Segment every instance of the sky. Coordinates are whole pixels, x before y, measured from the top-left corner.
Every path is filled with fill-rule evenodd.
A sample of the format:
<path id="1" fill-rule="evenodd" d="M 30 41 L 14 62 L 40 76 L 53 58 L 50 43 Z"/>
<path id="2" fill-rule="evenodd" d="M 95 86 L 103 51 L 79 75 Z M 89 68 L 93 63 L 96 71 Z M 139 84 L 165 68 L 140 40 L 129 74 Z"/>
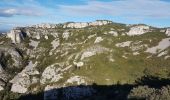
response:
<path id="1" fill-rule="evenodd" d="M 116 22 L 128 24 L 139 24 L 141 23 L 151 25 L 157 27 L 170 27 L 170 0 L 0 0 L 0 30 L 7 30 L 13 27 L 22 26 L 26 26 L 35 24 L 46 23 L 53 23 L 76 22 L 89 22 L 97 20 L 110 20 L 114 22 Z"/>

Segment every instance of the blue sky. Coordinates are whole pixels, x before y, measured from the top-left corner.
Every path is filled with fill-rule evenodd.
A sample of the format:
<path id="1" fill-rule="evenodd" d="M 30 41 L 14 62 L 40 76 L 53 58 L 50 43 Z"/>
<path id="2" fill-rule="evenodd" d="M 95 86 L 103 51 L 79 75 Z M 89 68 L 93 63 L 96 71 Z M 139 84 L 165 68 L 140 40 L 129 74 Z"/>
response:
<path id="1" fill-rule="evenodd" d="M 150 25 L 158 27 L 170 27 L 170 0 L 1 0 L 0 3 L 0 30 L 8 29 L 12 27 L 21 26 L 25 26 L 34 24 L 45 23 L 61 23 L 70 21 L 79 22 L 85 22 L 94 21 L 100 19 L 104 19 L 111 20 L 115 22 L 125 23 L 130 24 L 144 23 Z"/>

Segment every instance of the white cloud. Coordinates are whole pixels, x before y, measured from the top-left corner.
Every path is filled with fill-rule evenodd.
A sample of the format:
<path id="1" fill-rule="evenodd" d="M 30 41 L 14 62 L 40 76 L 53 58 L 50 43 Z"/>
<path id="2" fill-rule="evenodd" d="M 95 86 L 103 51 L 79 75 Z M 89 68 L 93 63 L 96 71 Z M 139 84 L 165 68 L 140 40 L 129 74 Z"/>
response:
<path id="1" fill-rule="evenodd" d="M 98 16 L 102 15 L 113 16 L 133 17 L 142 18 L 169 18 L 170 16 L 170 3 L 168 2 L 163 1 L 159 0 L 116 0 L 114 1 L 109 2 L 95 1 L 88 1 L 87 4 L 81 5 L 59 5 L 59 7 L 58 11 L 59 11 L 66 14 L 74 16 Z"/>
<path id="2" fill-rule="evenodd" d="M 40 11 L 37 9 L 32 8 L 34 9 L 31 8 L 27 9 L 28 8 L 2 8 L 4 9 L 0 9 L 0 17 L 10 17 L 16 15 L 20 15 L 33 16 L 38 16 L 42 15 L 41 11 Z"/>

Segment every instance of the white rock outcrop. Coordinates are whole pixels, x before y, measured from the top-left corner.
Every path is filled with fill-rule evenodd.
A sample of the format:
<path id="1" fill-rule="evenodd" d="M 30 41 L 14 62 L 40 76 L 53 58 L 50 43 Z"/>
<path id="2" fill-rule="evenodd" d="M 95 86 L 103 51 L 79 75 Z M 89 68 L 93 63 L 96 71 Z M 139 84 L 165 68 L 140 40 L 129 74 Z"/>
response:
<path id="1" fill-rule="evenodd" d="M 11 89 L 12 92 L 21 93 L 26 93 L 28 90 L 29 85 L 30 87 L 31 81 L 29 75 L 25 74 L 19 74 L 13 78 L 10 82 L 13 83 Z"/>
<path id="2" fill-rule="evenodd" d="M 43 37 L 47 40 L 48 40 L 48 36 L 46 35 Z"/>
<path id="3" fill-rule="evenodd" d="M 8 74 L 5 71 L 1 65 L 0 63 L 0 85 L 3 83 L 2 81 L 5 81 L 6 82 L 8 80 Z M 3 80 L 1 81 L 1 80 Z"/>
<path id="4" fill-rule="evenodd" d="M 63 73 L 60 73 L 62 69 L 57 67 L 56 65 L 52 65 L 48 67 L 47 67 L 42 74 L 40 82 L 42 84 L 56 82 L 60 80 L 62 77 L 63 79 L 62 74 Z"/>
<path id="5" fill-rule="evenodd" d="M 80 60 L 83 60 L 84 59 L 92 56 L 98 54 L 109 51 L 109 49 L 101 46 L 100 45 L 96 45 L 91 47 L 90 47 L 85 50 L 83 50 L 83 52 L 81 56 Z"/>
<path id="6" fill-rule="evenodd" d="M 11 39 L 12 41 L 12 43 L 20 43 L 23 38 L 24 38 L 22 33 L 20 29 L 12 29 L 8 34 L 7 32 L 7 37 Z"/>
<path id="7" fill-rule="evenodd" d="M 41 24 L 40 24 L 29 26 L 29 27 L 42 28 L 56 28 L 58 26 L 55 24 L 43 23 Z"/>
<path id="8" fill-rule="evenodd" d="M 130 36 L 136 35 L 140 35 L 143 34 L 147 32 L 149 32 L 149 26 L 143 25 L 139 25 L 131 27 L 129 32 L 126 34 Z"/>
<path id="9" fill-rule="evenodd" d="M 41 42 L 38 41 L 30 40 L 31 42 L 30 41 L 29 45 L 34 47 L 36 49 L 37 48 L 39 43 Z"/>
<path id="10" fill-rule="evenodd" d="M 53 49 L 51 50 L 54 50 L 60 45 L 60 41 L 57 39 L 56 39 L 51 42 Z"/>
<path id="11" fill-rule="evenodd" d="M 66 31 L 66 32 L 63 33 L 63 38 L 67 40 L 69 37 L 70 33 Z"/>
<path id="12" fill-rule="evenodd" d="M 83 22 L 85 23 L 78 22 L 76 23 L 69 23 L 64 25 L 63 28 L 83 28 L 88 26 L 88 23 Z"/>
<path id="13" fill-rule="evenodd" d="M 114 36 L 118 36 L 118 32 L 111 30 L 113 31 L 109 31 L 108 34 L 110 34 Z"/>
<path id="14" fill-rule="evenodd" d="M 129 47 L 132 42 L 133 41 L 128 41 L 124 42 L 115 44 L 116 47 Z"/>
<path id="15" fill-rule="evenodd" d="M 13 92 L 20 93 L 25 93 L 27 92 L 29 87 L 31 84 L 34 84 L 39 81 L 36 80 L 40 80 L 36 77 L 34 77 L 34 75 L 38 75 L 40 73 L 36 70 L 35 66 L 36 68 L 37 63 L 33 64 L 32 61 L 25 67 L 26 68 L 21 71 L 23 72 L 21 72 L 14 77 L 10 82 L 11 83 L 12 83 L 11 91 Z"/>
<path id="16" fill-rule="evenodd" d="M 20 54 L 15 48 L 11 47 L 0 47 L 0 51 L 4 53 L 6 54 L 4 55 L 9 55 L 7 54 L 11 55 L 11 60 L 12 58 L 13 62 L 11 66 L 14 66 L 19 67 L 21 62 L 20 62 L 22 58 L 22 56 Z"/>
<path id="17" fill-rule="evenodd" d="M 165 34 L 168 36 L 170 36 L 170 28 L 167 29 Z"/>
<path id="18" fill-rule="evenodd" d="M 102 37 L 97 37 L 95 41 L 94 42 L 94 43 L 98 43 L 104 40 L 103 39 Z"/>
<path id="19" fill-rule="evenodd" d="M 113 22 L 105 20 L 104 20 L 98 20 L 94 22 L 77 22 L 73 23 L 75 22 L 67 23 L 62 27 L 65 28 L 82 28 L 90 26 L 98 26 L 105 25 Z"/>
<path id="20" fill-rule="evenodd" d="M 84 77 L 78 76 L 72 76 L 74 77 L 70 77 L 66 82 L 67 83 L 72 83 L 70 84 L 76 83 L 78 85 L 85 84 L 86 83 Z"/>
<path id="21" fill-rule="evenodd" d="M 4 90 L 4 89 L 1 85 L 0 87 L 0 91 Z"/>
<path id="22" fill-rule="evenodd" d="M 170 38 L 164 38 L 166 39 L 162 39 L 157 46 L 151 47 L 152 48 L 147 48 L 147 50 L 145 52 L 151 53 L 156 54 L 154 53 L 160 52 L 164 50 L 169 47 L 170 47 Z"/>

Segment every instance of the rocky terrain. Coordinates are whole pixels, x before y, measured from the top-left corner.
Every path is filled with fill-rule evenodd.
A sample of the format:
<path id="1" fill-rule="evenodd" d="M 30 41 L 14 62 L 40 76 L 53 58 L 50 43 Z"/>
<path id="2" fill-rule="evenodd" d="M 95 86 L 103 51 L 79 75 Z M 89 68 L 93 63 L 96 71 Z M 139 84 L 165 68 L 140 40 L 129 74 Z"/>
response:
<path id="1" fill-rule="evenodd" d="M 94 22 L 71 22 L 60 24 L 41 24 L 25 27 L 18 27 L 13 29 L 9 32 L 0 36 L 0 100 L 29 100 L 35 98 L 35 100 L 39 99 L 50 100 L 117 100 L 136 99 L 159 100 L 167 100 L 170 96 L 169 80 L 170 76 L 170 28 L 158 28 L 142 24 L 128 25 L 105 20 L 98 20 Z"/>

